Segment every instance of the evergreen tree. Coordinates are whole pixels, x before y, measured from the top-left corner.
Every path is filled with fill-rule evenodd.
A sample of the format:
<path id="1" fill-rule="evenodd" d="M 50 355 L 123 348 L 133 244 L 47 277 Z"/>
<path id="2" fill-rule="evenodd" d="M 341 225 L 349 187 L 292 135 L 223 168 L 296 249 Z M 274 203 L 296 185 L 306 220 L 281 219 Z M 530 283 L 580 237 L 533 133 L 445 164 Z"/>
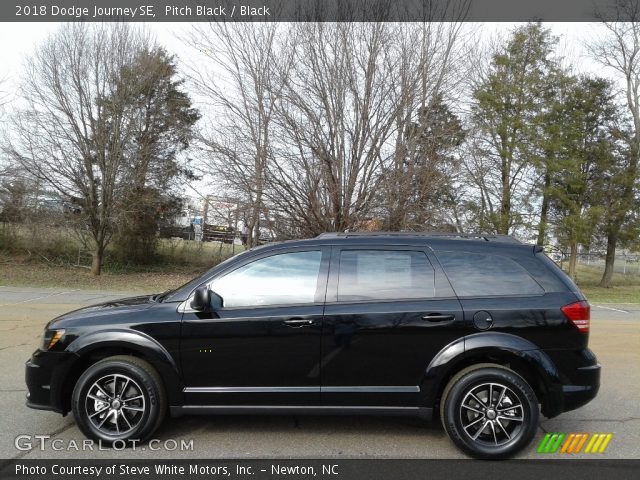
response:
<path id="1" fill-rule="evenodd" d="M 116 246 L 127 259 L 137 263 L 147 263 L 152 260 L 155 249 L 158 223 L 163 217 L 180 208 L 180 200 L 172 191 L 172 182 L 179 177 L 191 177 L 192 173 L 179 163 L 178 154 L 189 146 L 194 125 L 200 117 L 198 111 L 192 108 L 190 98 L 182 89 L 182 81 L 177 78 L 177 69 L 174 58 L 161 48 L 141 51 L 132 63 L 122 69 L 119 80 L 122 90 L 129 92 L 127 99 L 134 121 L 134 132 L 132 140 L 126 147 L 127 171 L 125 177 L 126 183 L 120 203 Z M 103 103 L 110 105 L 108 97 Z"/>
<path id="2" fill-rule="evenodd" d="M 507 44 L 494 54 L 488 75 L 483 78 L 473 93 L 472 115 L 477 137 L 475 143 L 476 155 L 486 160 L 489 164 L 486 177 L 476 179 L 482 197 L 481 228 L 504 234 L 512 233 L 517 226 L 529 224 L 522 214 L 531 209 L 531 199 L 535 189 L 528 187 L 535 172 L 536 160 L 540 155 L 541 146 L 539 133 L 544 117 L 549 85 L 559 67 L 553 56 L 553 49 L 557 41 L 540 23 L 531 23 L 514 31 Z"/>
<path id="3" fill-rule="evenodd" d="M 574 79 L 566 90 L 564 102 L 555 109 L 553 122 L 557 130 L 554 161 L 549 170 L 551 180 L 548 191 L 552 207 L 556 216 L 555 233 L 561 244 L 569 248 L 570 252 L 569 266 L 569 275 L 575 278 L 578 244 L 589 244 L 596 225 L 604 214 L 603 204 L 606 200 L 608 188 L 606 180 L 614 162 L 614 154 L 616 146 L 616 122 L 619 112 L 614 100 L 611 85 L 606 79 L 583 77 Z"/>

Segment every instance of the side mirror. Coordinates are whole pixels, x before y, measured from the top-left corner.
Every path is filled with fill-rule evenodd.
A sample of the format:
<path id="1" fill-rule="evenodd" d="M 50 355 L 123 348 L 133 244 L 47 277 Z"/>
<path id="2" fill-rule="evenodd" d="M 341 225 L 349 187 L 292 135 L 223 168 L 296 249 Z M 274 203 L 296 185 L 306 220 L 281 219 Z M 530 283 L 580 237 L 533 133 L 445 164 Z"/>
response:
<path id="1" fill-rule="evenodd" d="M 207 286 L 201 286 L 195 290 L 192 300 L 190 304 L 191 309 L 198 311 L 204 311 L 208 309 L 210 305 L 210 292 Z"/>
<path id="2" fill-rule="evenodd" d="M 202 286 L 195 290 L 190 305 L 191 309 L 198 311 L 205 311 L 212 310 L 214 311 L 223 307 L 223 301 L 222 297 L 213 291 L 209 290 L 207 286 Z"/>
<path id="3" fill-rule="evenodd" d="M 222 308 L 223 306 L 223 298 L 215 292 L 213 291 L 209 291 L 209 299 L 210 305 L 211 307 L 214 311 Z"/>

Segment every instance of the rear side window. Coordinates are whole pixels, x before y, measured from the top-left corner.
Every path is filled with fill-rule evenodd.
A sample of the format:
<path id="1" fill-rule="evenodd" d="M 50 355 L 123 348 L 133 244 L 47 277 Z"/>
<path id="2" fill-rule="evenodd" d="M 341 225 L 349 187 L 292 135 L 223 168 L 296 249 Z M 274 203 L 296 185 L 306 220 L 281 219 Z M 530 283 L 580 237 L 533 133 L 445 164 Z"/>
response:
<path id="1" fill-rule="evenodd" d="M 469 253 L 465 252 L 439 252 L 437 255 L 457 295 L 461 297 L 481 296 L 516 295 L 530 295 L 545 293 L 542 288 L 523 267 L 510 258 L 498 255 Z"/>
<path id="2" fill-rule="evenodd" d="M 340 260 L 338 284 L 338 301 L 378 300 L 424 298 L 434 296 L 434 270 L 425 253 L 420 251 L 388 250 L 342 250 L 340 256 Z"/>

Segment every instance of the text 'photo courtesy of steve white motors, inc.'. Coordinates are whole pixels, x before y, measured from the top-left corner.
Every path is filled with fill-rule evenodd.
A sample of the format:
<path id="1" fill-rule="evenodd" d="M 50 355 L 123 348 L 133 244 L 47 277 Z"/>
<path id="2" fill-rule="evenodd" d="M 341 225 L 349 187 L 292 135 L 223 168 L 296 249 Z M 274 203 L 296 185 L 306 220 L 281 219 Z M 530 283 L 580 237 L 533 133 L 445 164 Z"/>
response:
<path id="1" fill-rule="evenodd" d="M 153 465 L 130 465 L 116 462 L 93 465 L 67 463 L 59 464 L 54 462 L 49 466 L 16 464 L 15 469 L 16 476 L 44 476 L 48 474 L 57 477 L 67 478 L 80 475 L 99 478 L 136 475 L 153 477 L 174 476 L 236 477 L 245 478 L 256 475 L 265 477 L 296 476 L 309 478 L 318 476 L 336 478 L 340 476 L 340 465 L 334 463 L 316 464 L 282 464 L 270 462 L 235 464 L 231 462 L 214 466 L 195 462 L 188 465 L 182 464 L 160 463 Z"/>
<path id="2" fill-rule="evenodd" d="M 0 479 L 184 478 L 396 480 L 491 479 L 636 480 L 640 475 L 640 361 L 640 0 L 0 0 Z"/>

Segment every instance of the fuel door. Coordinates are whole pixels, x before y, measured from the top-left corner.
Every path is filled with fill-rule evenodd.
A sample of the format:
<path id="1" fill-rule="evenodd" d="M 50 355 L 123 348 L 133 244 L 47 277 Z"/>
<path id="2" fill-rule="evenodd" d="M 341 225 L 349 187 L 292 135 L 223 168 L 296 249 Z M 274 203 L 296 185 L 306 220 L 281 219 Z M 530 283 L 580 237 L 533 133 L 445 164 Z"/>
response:
<path id="1" fill-rule="evenodd" d="M 486 311 L 479 311 L 474 314 L 473 318 L 473 322 L 476 329 L 481 330 L 488 330 L 493 324 L 493 319 L 490 313 Z"/>

